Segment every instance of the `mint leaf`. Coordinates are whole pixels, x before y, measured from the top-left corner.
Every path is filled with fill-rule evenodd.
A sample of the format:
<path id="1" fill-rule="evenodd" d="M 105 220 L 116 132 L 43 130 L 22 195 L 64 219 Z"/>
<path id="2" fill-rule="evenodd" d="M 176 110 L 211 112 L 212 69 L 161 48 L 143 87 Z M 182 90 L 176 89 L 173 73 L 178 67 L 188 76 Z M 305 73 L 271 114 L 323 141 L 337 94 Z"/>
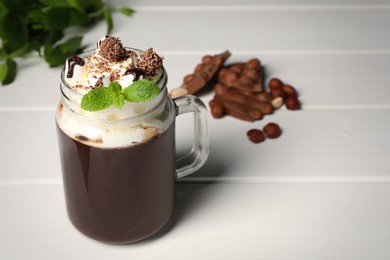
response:
<path id="1" fill-rule="evenodd" d="M 111 81 L 108 88 L 115 93 L 119 93 L 120 94 L 122 90 L 122 86 L 118 83 L 113 81 L 112 83 Z"/>
<path id="2" fill-rule="evenodd" d="M 112 105 L 113 105 L 120 109 L 123 107 L 125 99 L 121 93 L 122 89 L 121 85 L 115 82 L 111 82 L 109 87 L 103 87 L 95 89 L 90 90 L 88 93 L 83 96 L 81 103 L 81 108 L 88 111 L 99 111 L 107 108 Z"/>
<path id="3" fill-rule="evenodd" d="M 133 9 L 127 7 L 123 7 L 119 9 L 119 12 L 123 14 L 124 15 L 128 16 L 129 17 L 133 15 L 134 11 Z"/>
<path id="4" fill-rule="evenodd" d="M 119 94 L 114 96 L 112 100 L 112 104 L 118 108 L 120 109 L 124 106 L 125 100 L 122 94 L 120 92 Z"/>
<path id="5" fill-rule="evenodd" d="M 121 109 L 124 105 L 125 100 L 121 92 L 122 91 L 122 87 L 119 83 L 113 82 L 111 82 L 109 86 L 109 88 L 111 91 L 110 95 L 111 95 L 112 104 L 118 108 Z"/>
<path id="6" fill-rule="evenodd" d="M 123 95 L 126 100 L 130 102 L 143 102 L 148 100 L 154 97 L 159 93 L 160 89 L 156 83 L 152 81 L 148 80 L 138 80 L 133 83 L 128 87 L 123 90 Z"/>
<path id="7" fill-rule="evenodd" d="M 14 81 L 16 75 L 17 65 L 15 61 L 11 59 L 6 59 L 5 63 L 1 64 L 0 67 L 0 80 L 3 85 L 5 85 L 9 84 Z"/>
<path id="8" fill-rule="evenodd" d="M 100 87 L 102 88 L 93 89 L 83 96 L 81 103 L 81 108 L 88 111 L 97 111 L 105 109 L 109 107 L 112 103 L 112 99 L 111 94 L 109 89 L 105 87 Z"/>

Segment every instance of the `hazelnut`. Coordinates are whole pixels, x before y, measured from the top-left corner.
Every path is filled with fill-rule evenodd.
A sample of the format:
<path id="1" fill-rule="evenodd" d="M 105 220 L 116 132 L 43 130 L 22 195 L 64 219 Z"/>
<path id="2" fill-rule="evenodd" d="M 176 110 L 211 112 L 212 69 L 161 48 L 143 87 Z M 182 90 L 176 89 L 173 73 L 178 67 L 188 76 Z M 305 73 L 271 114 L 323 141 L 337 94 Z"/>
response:
<path id="1" fill-rule="evenodd" d="M 286 108 L 290 110 L 298 110 L 302 107 L 301 106 L 300 102 L 296 96 L 288 96 L 285 101 Z"/>
<path id="2" fill-rule="evenodd" d="M 213 89 L 215 94 L 219 95 L 223 95 L 227 92 L 228 88 L 228 87 L 221 83 L 217 83 L 214 87 Z"/>
<path id="3" fill-rule="evenodd" d="M 238 80 L 238 76 L 237 73 L 236 73 L 232 71 L 228 71 L 225 75 L 225 80 L 228 84 L 232 84 L 234 82 Z"/>
<path id="4" fill-rule="evenodd" d="M 193 80 L 194 80 L 195 76 L 192 74 L 188 74 L 190 75 L 186 75 L 183 80 L 184 83 L 187 84 Z"/>
<path id="5" fill-rule="evenodd" d="M 284 84 L 283 83 L 280 79 L 276 78 L 272 78 L 269 82 L 268 85 L 271 90 L 275 88 L 282 88 Z"/>
<path id="6" fill-rule="evenodd" d="M 180 87 L 179 88 L 173 89 L 170 93 L 171 97 L 174 98 L 181 96 L 187 95 L 188 94 L 188 90 L 184 88 Z"/>
<path id="7" fill-rule="evenodd" d="M 251 59 L 247 62 L 246 67 L 246 68 L 250 69 L 259 70 L 261 69 L 261 63 L 259 59 L 254 58 L 252 59 Z"/>
<path id="8" fill-rule="evenodd" d="M 252 68 L 245 70 L 244 72 L 247 77 L 253 80 L 256 80 L 258 77 L 258 72 L 254 69 L 250 69 Z"/>
<path id="9" fill-rule="evenodd" d="M 223 106 L 220 103 L 213 100 L 209 103 L 211 115 L 215 118 L 221 118 L 224 114 Z"/>
<path id="10" fill-rule="evenodd" d="M 210 62 L 213 58 L 211 55 L 206 55 L 202 58 L 202 62 L 206 64 Z"/>
<path id="11" fill-rule="evenodd" d="M 220 77 L 224 77 L 228 71 L 228 69 L 227 68 L 223 68 L 219 71 L 218 76 Z"/>
<path id="12" fill-rule="evenodd" d="M 280 108 L 283 104 L 283 98 L 281 97 L 278 97 L 274 98 L 271 102 L 272 106 L 276 109 Z"/>
<path id="13" fill-rule="evenodd" d="M 297 96 L 297 93 L 294 87 L 290 86 L 292 85 L 285 84 L 284 86 L 283 84 L 283 89 L 287 96 Z"/>
<path id="14" fill-rule="evenodd" d="M 283 88 L 272 88 L 270 93 L 272 98 L 275 99 L 276 97 L 280 97 L 284 100 L 286 96 L 285 92 L 284 92 Z"/>
<path id="15" fill-rule="evenodd" d="M 259 143 L 264 141 L 265 139 L 264 133 L 261 130 L 257 129 L 252 129 L 248 131 L 247 134 L 248 139 L 254 143 Z"/>
<path id="16" fill-rule="evenodd" d="M 257 110 L 253 110 L 249 111 L 249 116 L 254 120 L 259 120 L 263 118 L 263 114 L 262 111 L 255 109 Z"/>
<path id="17" fill-rule="evenodd" d="M 262 101 L 265 102 L 271 102 L 272 99 L 270 94 L 267 92 L 262 92 L 255 95 L 256 100 Z"/>
<path id="18" fill-rule="evenodd" d="M 198 73 L 202 71 L 204 67 L 204 65 L 202 64 L 198 64 L 195 69 L 195 73 Z"/>
<path id="19" fill-rule="evenodd" d="M 274 123 L 269 123 L 265 126 L 264 126 L 263 130 L 267 137 L 273 139 L 279 137 L 281 135 L 281 131 L 280 126 Z"/>
<path id="20" fill-rule="evenodd" d="M 268 114 L 272 114 L 274 110 L 274 108 L 271 103 L 267 102 L 263 102 L 262 105 L 261 112 L 262 110 L 263 114 L 268 115 Z"/>
<path id="21" fill-rule="evenodd" d="M 242 63 L 239 63 L 235 64 L 228 68 L 232 71 L 236 73 L 241 74 L 243 70 L 245 65 Z"/>

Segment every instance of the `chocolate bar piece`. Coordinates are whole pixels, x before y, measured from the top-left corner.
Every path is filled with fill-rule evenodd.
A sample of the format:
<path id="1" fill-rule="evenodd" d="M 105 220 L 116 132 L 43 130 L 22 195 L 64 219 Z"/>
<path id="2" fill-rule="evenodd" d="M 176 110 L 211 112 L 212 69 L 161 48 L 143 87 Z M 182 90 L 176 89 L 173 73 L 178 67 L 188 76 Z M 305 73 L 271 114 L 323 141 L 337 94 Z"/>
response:
<path id="1" fill-rule="evenodd" d="M 237 88 L 243 91 L 255 92 L 258 93 L 263 91 L 263 72 L 261 63 L 259 59 L 254 58 L 245 63 L 237 63 L 225 68 L 221 69 L 218 75 L 219 82 L 224 84 L 229 87 Z"/>
<path id="2" fill-rule="evenodd" d="M 194 73 L 188 75 L 184 77 L 183 83 L 181 87 L 174 89 L 170 93 L 172 97 L 176 97 L 189 94 L 193 94 L 197 92 L 201 89 L 207 86 L 207 85 L 214 77 L 228 58 L 229 58 L 231 54 L 228 50 L 224 52 L 213 56 L 209 55 L 204 56 L 201 63 L 196 67 Z"/>
<path id="3" fill-rule="evenodd" d="M 222 94 L 215 94 L 214 99 L 210 101 L 210 107 L 213 103 L 217 103 L 222 106 L 223 110 L 220 117 L 224 114 L 226 114 L 239 119 L 247 121 L 254 121 L 262 119 L 264 115 L 273 113 L 273 107 L 271 103 L 264 101 L 260 101 L 254 96 L 246 95 L 242 93 L 238 90 L 233 88 L 228 88 L 226 92 Z"/>
<path id="4" fill-rule="evenodd" d="M 213 100 L 210 101 L 210 107 L 214 104 L 219 104 L 222 106 L 223 110 L 223 114 L 226 114 L 239 119 L 247 121 L 251 121 L 251 122 L 262 119 L 263 115 L 263 114 L 260 110 L 256 109 L 254 109 L 239 101 L 235 100 L 231 100 L 225 99 L 223 95 L 215 95 Z"/>

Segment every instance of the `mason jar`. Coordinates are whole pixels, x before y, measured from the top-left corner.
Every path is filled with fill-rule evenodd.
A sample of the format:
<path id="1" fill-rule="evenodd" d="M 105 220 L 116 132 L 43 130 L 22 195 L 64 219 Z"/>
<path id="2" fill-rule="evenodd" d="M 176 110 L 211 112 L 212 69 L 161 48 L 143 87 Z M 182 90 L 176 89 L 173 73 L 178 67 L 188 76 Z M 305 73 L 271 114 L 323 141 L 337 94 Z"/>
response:
<path id="1" fill-rule="evenodd" d="M 171 218 L 175 203 L 175 186 L 176 180 L 198 170 L 205 162 L 208 156 L 207 112 L 205 106 L 200 99 L 194 96 L 185 96 L 173 99 L 169 95 L 167 89 L 167 73 L 163 67 L 154 79 L 160 89 L 160 93 L 149 101 L 136 103 L 126 102 L 122 109 L 112 106 L 102 111 L 92 112 L 81 109 L 80 104 L 83 95 L 68 85 L 65 79 L 65 68 L 61 73 L 60 91 L 61 95 L 56 115 L 56 120 L 64 189 L 67 211 L 70 221 L 80 232 L 93 239 L 107 243 L 121 244 L 135 242 L 151 236 L 163 227 Z M 191 151 L 183 158 L 176 158 L 175 143 L 175 124 L 176 116 L 189 112 L 194 113 L 194 143 Z M 129 48 L 128 49 L 142 54 L 139 50 Z M 92 55 L 91 51 L 82 55 Z"/>

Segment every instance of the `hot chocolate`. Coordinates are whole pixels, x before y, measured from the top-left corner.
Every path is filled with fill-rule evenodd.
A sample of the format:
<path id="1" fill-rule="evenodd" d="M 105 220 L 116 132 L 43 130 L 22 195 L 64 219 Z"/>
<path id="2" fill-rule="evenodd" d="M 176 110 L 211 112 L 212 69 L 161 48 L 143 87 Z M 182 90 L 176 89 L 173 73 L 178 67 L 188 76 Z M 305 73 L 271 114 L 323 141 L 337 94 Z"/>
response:
<path id="1" fill-rule="evenodd" d="M 175 167 L 174 125 L 170 126 L 165 132 L 143 143 L 123 148 L 100 148 L 87 145 L 66 135 L 61 129 L 57 127 L 58 131 L 59 142 L 68 215 L 75 227 L 88 236 L 101 241 L 111 243 L 128 243 L 140 240 L 153 234 L 166 224 L 172 213 L 174 206 Z"/>
<path id="2" fill-rule="evenodd" d="M 162 60 L 151 47 L 145 52 L 134 49 L 124 48 L 117 37 L 107 36 L 100 40 L 96 49 L 78 57 L 74 56 L 67 60 L 65 67 L 61 74 L 61 98 L 56 115 L 56 120 L 67 209 L 70 220 L 78 230 L 90 237 L 103 242 L 119 244 L 135 242 L 148 237 L 160 230 L 169 220 L 174 207 L 175 179 L 190 174 L 203 165 L 208 155 L 208 143 L 206 123 L 206 110 L 204 105 L 198 98 L 188 96 L 173 101 L 167 94 L 167 74 L 162 65 Z M 195 115 L 195 140 L 193 150 L 186 156 L 176 161 L 175 148 L 175 119 L 177 115 L 193 111 Z"/>

